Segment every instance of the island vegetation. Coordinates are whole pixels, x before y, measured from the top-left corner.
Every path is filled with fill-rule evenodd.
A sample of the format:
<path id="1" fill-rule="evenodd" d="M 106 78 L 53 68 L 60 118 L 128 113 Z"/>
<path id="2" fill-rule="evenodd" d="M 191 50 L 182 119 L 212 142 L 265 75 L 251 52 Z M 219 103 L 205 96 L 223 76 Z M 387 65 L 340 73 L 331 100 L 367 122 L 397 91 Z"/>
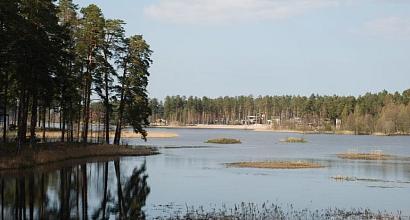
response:
<path id="1" fill-rule="evenodd" d="M 14 165 L 8 160 L 2 157 L 2 162 L 12 168 L 57 160 L 69 159 L 76 155 L 80 157 L 110 154 L 140 155 L 145 149 L 119 147 L 123 127 L 129 126 L 144 139 L 148 136 L 145 128 L 149 123 L 148 118 L 151 113 L 147 91 L 149 71 L 152 62 L 151 57 L 152 52 L 149 45 L 141 35 L 126 36 L 124 26 L 126 22 L 113 18 L 105 18 L 100 8 L 96 5 L 92 4 L 80 9 L 70 0 L 61 0 L 57 2 L 50 0 L 28 1 L 18 0 L 14 1 L 1 1 L 0 6 L 0 112 L 2 132 L 2 156 L 7 155 L 23 163 Z M 47 142 L 61 142 L 51 145 L 55 148 L 48 148 Z M 89 143 L 98 143 L 103 144 L 98 147 Z M 52 149 L 56 150 L 55 154 L 48 153 Z M 23 160 L 29 156 L 28 162 Z M 53 138 L 49 137 L 53 131 Z"/>
<path id="2" fill-rule="evenodd" d="M 282 141 L 282 142 L 291 143 L 305 143 L 307 142 L 305 138 L 301 137 L 289 137 L 283 140 Z"/>
<path id="3" fill-rule="evenodd" d="M 223 144 L 239 144 L 242 142 L 238 139 L 226 138 L 219 138 L 217 139 L 211 139 L 205 142 L 206 143 Z"/>
<path id="4" fill-rule="evenodd" d="M 402 92 L 391 93 L 384 91 L 377 93 L 367 93 L 358 97 L 350 96 L 324 96 L 312 94 L 311 96 L 244 96 L 211 98 L 205 97 L 167 96 L 163 102 L 156 99 L 150 100 L 150 105 L 153 110 L 151 121 L 169 125 L 193 125 L 202 124 L 225 125 L 243 125 L 260 124 L 265 125 L 272 130 L 293 130 L 305 132 L 309 131 L 326 132 L 331 132 L 339 134 L 349 133 L 358 134 L 378 134 L 391 135 L 410 134 L 410 89 Z"/>
<path id="5" fill-rule="evenodd" d="M 323 168 L 324 166 L 317 163 L 302 161 L 265 161 L 261 162 L 241 162 L 231 163 L 225 164 L 229 167 L 248 168 L 257 168 L 276 169 L 296 169 L 317 168 Z"/>
<path id="6" fill-rule="evenodd" d="M 386 160 L 391 159 L 394 157 L 392 155 L 386 154 L 381 151 L 372 151 L 367 153 L 363 152 L 356 152 L 348 151 L 348 152 L 337 154 L 338 157 L 342 159 L 361 160 Z"/>

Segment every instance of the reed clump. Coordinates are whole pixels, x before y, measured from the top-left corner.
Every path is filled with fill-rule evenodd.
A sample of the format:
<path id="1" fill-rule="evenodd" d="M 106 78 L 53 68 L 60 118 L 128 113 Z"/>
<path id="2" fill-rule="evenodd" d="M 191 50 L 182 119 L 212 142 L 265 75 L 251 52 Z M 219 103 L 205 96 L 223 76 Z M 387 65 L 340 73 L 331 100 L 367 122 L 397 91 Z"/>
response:
<path id="1" fill-rule="evenodd" d="M 393 157 L 393 156 L 386 154 L 379 150 L 374 150 L 376 151 L 366 152 L 358 152 L 350 151 L 343 153 L 341 153 L 337 154 L 338 157 L 342 159 L 359 160 L 385 160 L 392 159 Z"/>
<path id="2" fill-rule="evenodd" d="M 239 144 L 242 142 L 238 139 L 224 138 L 220 138 L 218 139 L 211 139 L 205 142 L 205 143 L 222 144 Z"/>
<path id="3" fill-rule="evenodd" d="M 291 143 L 305 143 L 308 141 L 305 138 L 301 137 L 289 137 L 283 140 L 282 141 L 282 142 Z"/>
<path id="4" fill-rule="evenodd" d="M 402 219 L 401 212 L 393 213 L 378 211 L 373 211 L 369 209 L 358 208 L 354 209 L 346 209 L 332 208 L 316 210 L 306 209 L 296 209 L 292 204 L 282 205 L 270 203 L 268 202 L 261 204 L 243 202 L 230 207 L 224 204 L 220 207 L 216 206 L 210 207 L 202 207 L 187 206 L 185 211 L 171 209 L 164 218 L 159 217 L 158 219 L 190 219 L 194 220 L 211 219 L 225 220 L 248 219 L 316 219 L 320 220 L 335 219 L 361 219 L 385 219 L 387 220 Z"/>
<path id="5" fill-rule="evenodd" d="M 323 168 L 324 166 L 320 164 L 311 162 L 301 161 L 264 161 L 262 162 L 243 162 L 229 163 L 225 164 L 229 167 L 248 168 L 256 168 L 275 169 L 296 169 L 317 168 Z"/>

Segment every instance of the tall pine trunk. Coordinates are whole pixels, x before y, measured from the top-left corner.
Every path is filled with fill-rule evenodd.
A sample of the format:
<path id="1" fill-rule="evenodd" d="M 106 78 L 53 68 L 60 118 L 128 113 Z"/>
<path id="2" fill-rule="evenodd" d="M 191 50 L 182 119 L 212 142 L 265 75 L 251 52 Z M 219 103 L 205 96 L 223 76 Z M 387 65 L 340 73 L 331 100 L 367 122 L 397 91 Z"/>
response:
<path id="1" fill-rule="evenodd" d="M 30 127 L 30 146 L 32 147 L 35 145 L 36 141 L 36 133 L 35 131 L 37 123 L 37 111 L 38 103 L 37 96 L 37 92 L 34 92 L 32 98 L 31 118 Z"/>
<path id="2" fill-rule="evenodd" d="M 4 95 L 4 99 L 3 116 L 3 142 L 6 143 L 7 141 L 7 121 L 6 123 L 7 117 L 7 104 L 8 98 L 7 100 L 8 92 L 8 74 L 7 72 L 5 78 Z"/>
<path id="3" fill-rule="evenodd" d="M 82 141 L 83 143 L 87 143 L 88 133 L 90 116 L 90 112 L 91 84 L 91 75 L 90 70 L 91 69 L 87 68 L 86 78 L 85 82 L 85 86 L 84 105 L 83 118 L 84 118 L 83 122 Z"/>
<path id="4" fill-rule="evenodd" d="M 109 113 L 110 115 L 109 97 L 109 84 L 108 75 L 109 74 L 105 73 L 105 95 L 104 99 L 105 111 L 105 143 L 108 144 L 109 144 L 110 139 L 109 135 L 110 127 L 110 120 Z"/>
<path id="5" fill-rule="evenodd" d="M 125 63 L 124 68 L 122 83 L 121 88 L 120 103 L 118 117 L 116 127 L 115 135 L 114 139 L 114 143 L 115 145 L 119 145 L 120 143 L 122 126 L 123 114 L 125 105 L 124 100 L 125 91 L 126 83 L 126 77 L 127 67 L 126 69 L 127 63 L 126 65 Z"/>

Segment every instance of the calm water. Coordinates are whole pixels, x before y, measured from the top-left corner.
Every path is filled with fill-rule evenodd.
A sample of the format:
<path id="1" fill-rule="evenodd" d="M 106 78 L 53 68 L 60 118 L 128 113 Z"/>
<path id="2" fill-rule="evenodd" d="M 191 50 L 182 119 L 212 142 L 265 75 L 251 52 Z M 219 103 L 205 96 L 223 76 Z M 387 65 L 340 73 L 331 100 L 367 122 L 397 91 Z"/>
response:
<path id="1" fill-rule="evenodd" d="M 406 216 L 410 215 L 410 160 L 405 157 L 410 157 L 410 137 L 341 136 L 327 135 L 305 135 L 308 143 L 302 144 L 280 143 L 280 140 L 290 136 L 302 136 L 297 134 L 291 134 L 234 130 L 154 129 L 158 131 L 166 131 L 178 133 L 180 137 L 169 139 L 152 139 L 145 143 L 139 139 L 127 140 L 129 144 L 145 144 L 159 147 L 161 154 L 156 156 L 133 158 L 124 158 L 114 161 L 86 164 L 54 170 L 45 168 L 33 173 L 15 174 L 2 174 L 4 203 L 2 207 L 4 216 L 18 216 L 25 212 L 28 217 L 31 212 L 35 219 L 44 216 L 81 216 L 113 218 L 123 213 L 131 213 L 150 218 L 157 216 L 165 216 L 189 206 L 210 208 L 225 205 L 229 207 L 242 202 L 253 202 L 259 204 L 266 202 L 280 204 L 284 206 L 291 204 L 298 209 L 359 208 L 395 212 L 399 210 Z M 224 163 L 244 161 L 264 161 L 266 160 L 305 160 L 317 162 L 327 167 L 320 169 L 286 170 L 277 170 L 242 168 L 226 168 Z M 401 160 L 379 161 L 358 161 L 338 159 L 335 154 L 352 150 L 367 152 L 371 150 L 381 150 L 385 153 L 402 156 Z M 203 143 L 209 138 L 227 137 L 241 139 L 242 145 L 220 145 Z M 337 175 L 355 177 L 361 179 L 356 181 L 335 181 L 331 177 Z"/>

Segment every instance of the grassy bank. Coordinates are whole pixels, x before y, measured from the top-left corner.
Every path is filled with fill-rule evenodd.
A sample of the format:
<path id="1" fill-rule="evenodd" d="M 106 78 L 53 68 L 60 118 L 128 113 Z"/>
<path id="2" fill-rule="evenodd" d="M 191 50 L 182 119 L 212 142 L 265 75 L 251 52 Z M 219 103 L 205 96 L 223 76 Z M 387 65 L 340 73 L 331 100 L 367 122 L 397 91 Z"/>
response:
<path id="1" fill-rule="evenodd" d="M 217 139 L 211 139 L 205 142 L 206 143 L 223 144 L 240 144 L 241 142 L 241 141 L 237 139 L 225 138 L 221 138 Z"/>
<path id="2" fill-rule="evenodd" d="M 300 161 L 266 161 L 262 162 L 243 162 L 231 163 L 225 164 L 229 167 L 248 168 L 257 168 L 276 169 L 296 169 L 317 168 L 321 168 L 325 167 L 321 165 L 320 164 L 308 162 Z"/>
<path id="3" fill-rule="evenodd" d="M 12 148 L 4 146 L 0 148 L 0 170 L 18 169 L 34 167 L 35 166 L 70 160 L 89 158 L 103 157 L 136 156 L 145 156 L 157 154 L 157 150 L 153 148 L 143 147 L 116 146 L 114 145 L 84 144 L 74 143 L 76 144 L 60 143 L 49 143 L 47 144 L 39 144 L 33 149 L 26 148 L 18 153 Z"/>

